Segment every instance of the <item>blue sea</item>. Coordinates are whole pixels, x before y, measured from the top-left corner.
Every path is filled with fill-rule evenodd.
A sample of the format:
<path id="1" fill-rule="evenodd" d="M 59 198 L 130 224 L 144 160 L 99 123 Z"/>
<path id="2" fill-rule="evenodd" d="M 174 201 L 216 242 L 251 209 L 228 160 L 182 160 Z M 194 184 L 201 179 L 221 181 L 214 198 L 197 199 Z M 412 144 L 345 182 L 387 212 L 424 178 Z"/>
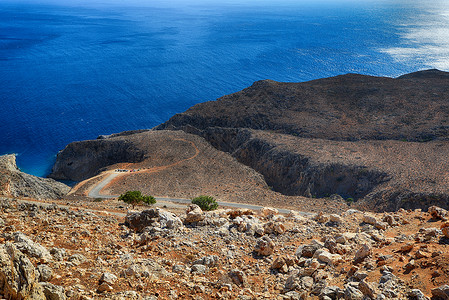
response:
<path id="1" fill-rule="evenodd" d="M 0 154 L 16 153 L 19 167 L 24 171 L 40 176 L 48 174 L 58 152 L 72 141 L 95 139 L 98 135 L 136 129 L 152 128 L 197 103 L 213 100 L 223 95 L 238 91 L 258 80 L 271 79 L 278 81 L 299 82 L 352 72 L 380 76 L 393 76 L 428 68 L 449 69 L 449 1 L 395 0 L 319 0 L 273 1 L 253 0 L 131 1 L 109 0 L 71 1 L 59 0 L 25 1 L 1 0 L 0 8 Z"/>

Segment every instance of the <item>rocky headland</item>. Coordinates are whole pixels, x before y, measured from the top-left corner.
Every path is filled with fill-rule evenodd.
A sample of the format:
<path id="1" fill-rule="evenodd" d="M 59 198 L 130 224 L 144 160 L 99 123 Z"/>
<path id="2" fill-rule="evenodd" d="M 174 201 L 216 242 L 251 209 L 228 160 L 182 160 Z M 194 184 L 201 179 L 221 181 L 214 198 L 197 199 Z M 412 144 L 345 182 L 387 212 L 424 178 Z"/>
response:
<path id="1" fill-rule="evenodd" d="M 64 197 L 69 191 L 71 188 L 64 184 L 49 178 L 42 178 L 27 174 L 19 170 L 16 164 L 16 157 L 14 154 L 0 156 L 0 195 L 4 196 L 19 197 L 26 197 L 36 199 L 59 199 Z"/>
<path id="2" fill-rule="evenodd" d="M 84 180 L 125 163 L 141 166 L 144 161 L 151 166 L 150 160 L 165 157 L 159 161 L 159 165 L 169 165 L 175 156 L 182 160 L 183 155 L 174 149 L 186 149 L 181 146 L 164 142 L 176 131 L 184 131 L 188 136 L 197 135 L 204 139 L 193 142 L 199 144 L 206 142 L 213 146 L 217 162 L 230 155 L 241 164 L 238 168 L 249 167 L 257 173 L 234 176 L 235 169 L 224 170 L 229 164 L 223 164 L 215 170 L 212 163 L 205 169 L 199 161 L 211 161 L 215 158 L 199 156 L 196 164 L 183 165 L 183 169 L 172 173 L 167 169 L 164 174 L 152 172 L 153 177 L 134 175 L 135 180 L 118 180 L 119 184 L 109 186 L 117 193 L 130 186 L 141 187 L 149 192 L 175 197 L 195 195 L 195 191 L 204 189 L 220 199 L 237 202 L 248 201 L 297 209 L 324 208 L 328 202 L 338 212 L 339 204 L 354 203 L 356 208 L 391 212 L 400 208 L 426 208 L 433 205 L 449 208 L 448 186 L 449 180 L 447 154 L 449 147 L 449 108 L 448 73 L 436 70 L 428 70 L 405 75 L 397 78 L 389 78 L 350 74 L 300 83 L 283 83 L 266 80 L 254 83 L 251 87 L 213 101 L 198 104 L 149 131 L 127 132 L 93 140 L 73 143 L 60 152 L 50 177 L 57 179 Z M 233 177 L 243 182 L 248 178 L 259 178 L 257 186 L 263 189 L 251 189 L 251 183 L 240 188 L 248 193 L 240 193 Z M 143 182 L 150 180 L 157 182 L 150 190 L 138 181 Z M 163 156 L 165 151 L 172 153 L 173 157 Z M 308 208 L 302 204 L 307 202 L 312 203 Z M 157 145 L 164 145 L 162 152 Z M 215 185 L 218 189 L 205 188 Z"/>

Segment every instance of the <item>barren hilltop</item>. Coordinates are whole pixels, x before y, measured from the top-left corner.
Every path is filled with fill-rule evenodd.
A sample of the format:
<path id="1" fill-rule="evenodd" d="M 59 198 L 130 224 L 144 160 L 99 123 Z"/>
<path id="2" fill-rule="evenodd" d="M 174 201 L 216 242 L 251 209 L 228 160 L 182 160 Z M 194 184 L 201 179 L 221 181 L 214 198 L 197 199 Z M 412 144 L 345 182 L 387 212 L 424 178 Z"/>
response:
<path id="1" fill-rule="evenodd" d="M 268 80 L 260 81 L 239 92 L 195 106 L 151 130 L 128 131 L 69 144 L 58 155 L 50 177 L 79 182 L 68 193 L 69 187 L 50 179 L 38 178 L 19 172 L 13 155 L 0 157 L 0 227 L 0 299 L 148 299 L 361 299 L 449 299 L 449 161 L 449 73 L 428 69 L 393 79 L 352 74 L 300 83 L 281 83 Z M 188 205 L 172 202 L 202 195 L 209 195 L 233 205 L 260 205 L 258 209 L 220 207 L 212 212 L 204 212 L 196 205 Z M 159 197 L 154 207 L 140 206 L 134 211 L 116 197 L 130 189 Z"/>

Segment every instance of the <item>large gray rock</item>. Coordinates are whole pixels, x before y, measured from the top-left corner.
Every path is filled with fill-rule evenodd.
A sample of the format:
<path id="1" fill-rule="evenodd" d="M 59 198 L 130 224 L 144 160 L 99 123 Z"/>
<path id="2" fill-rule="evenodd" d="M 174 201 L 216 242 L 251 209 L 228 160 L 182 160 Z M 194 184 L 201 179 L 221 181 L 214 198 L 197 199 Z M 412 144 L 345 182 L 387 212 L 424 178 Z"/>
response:
<path id="1" fill-rule="evenodd" d="M 149 226 L 162 228 L 169 229 L 177 229 L 182 227 L 182 221 L 174 214 L 164 210 L 157 208 L 150 208 L 152 209 L 145 210 L 141 212 L 135 212 L 127 214 L 125 219 L 125 223 L 129 228 L 133 229 L 138 232 L 141 232 L 145 228 Z"/>
<path id="2" fill-rule="evenodd" d="M 50 253 L 46 248 L 39 244 L 33 241 L 28 237 L 24 234 L 20 232 L 15 232 L 14 235 L 15 246 L 21 251 L 32 257 L 38 258 L 48 262 L 52 260 L 52 257 Z"/>
<path id="3" fill-rule="evenodd" d="M 193 264 L 199 264 L 204 265 L 209 267 L 213 267 L 218 265 L 219 259 L 219 257 L 215 255 L 209 255 L 211 256 L 207 256 L 193 262 Z"/>
<path id="4" fill-rule="evenodd" d="M 7 242 L 6 244 L 0 245 L 0 292 L 6 299 L 18 299 L 41 300 L 45 298 L 42 286 L 38 282 L 37 273 L 34 267 L 26 255 L 21 252 L 11 243 Z"/>
<path id="5" fill-rule="evenodd" d="M 204 213 L 199 206 L 195 204 L 190 204 L 192 205 L 189 205 L 186 211 L 186 217 L 184 222 L 187 223 L 195 223 L 201 221 L 205 219 L 205 217 Z"/>

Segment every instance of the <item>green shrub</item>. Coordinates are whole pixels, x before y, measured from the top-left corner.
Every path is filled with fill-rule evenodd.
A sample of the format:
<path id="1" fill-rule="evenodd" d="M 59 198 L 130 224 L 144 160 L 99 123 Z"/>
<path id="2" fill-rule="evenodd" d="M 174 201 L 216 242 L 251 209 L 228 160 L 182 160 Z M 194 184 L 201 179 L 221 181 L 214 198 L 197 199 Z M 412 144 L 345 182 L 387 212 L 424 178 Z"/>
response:
<path id="1" fill-rule="evenodd" d="M 132 205 L 133 209 L 135 207 L 134 206 L 142 202 L 146 203 L 147 204 L 153 204 L 157 202 L 153 196 L 145 196 L 139 191 L 127 191 L 126 193 L 119 196 L 119 200 Z"/>
<path id="2" fill-rule="evenodd" d="M 154 204 L 156 203 L 156 199 L 152 196 L 150 195 L 148 196 L 144 196 L 142 201 L 147 204 L 149 205 Z"/>
<path id="3" fill-rule="evenodd" d="M 355 200 L 351 197 L 350 197 L 345 200 L 348 205 L 351 205 L 354 201 Z"/>
<path id="4" fill-rule="evenodd" d="M 207 211 L 214 210 L 218 208 L 218 204 L 214 198 L 210 196 L 206 196 L 202 195 L 192 199 L 192 203 L 198 205 L 203 211 Z"/>

